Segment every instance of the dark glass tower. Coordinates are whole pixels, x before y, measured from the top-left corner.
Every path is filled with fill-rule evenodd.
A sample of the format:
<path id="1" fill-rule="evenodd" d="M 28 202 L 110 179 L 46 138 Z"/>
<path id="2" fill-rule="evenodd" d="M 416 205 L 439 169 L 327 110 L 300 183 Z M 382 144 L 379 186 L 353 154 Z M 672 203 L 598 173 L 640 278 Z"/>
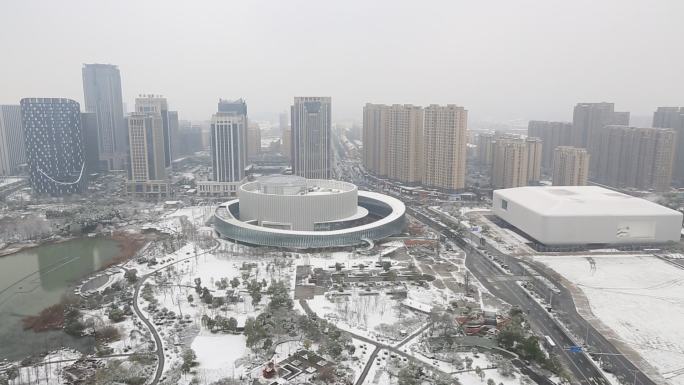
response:
<path id="1" fill-rule="evenodd" d="M 46 194 L 54 196 L 61 196 L 85 191 L 87 179 L 81 123 L 81 116 L 79 103 L 70 99 L 54 98 L 25 98 L 20 101 L 21 111 L 30 181 L 34 193 L 41 195 Z"/>

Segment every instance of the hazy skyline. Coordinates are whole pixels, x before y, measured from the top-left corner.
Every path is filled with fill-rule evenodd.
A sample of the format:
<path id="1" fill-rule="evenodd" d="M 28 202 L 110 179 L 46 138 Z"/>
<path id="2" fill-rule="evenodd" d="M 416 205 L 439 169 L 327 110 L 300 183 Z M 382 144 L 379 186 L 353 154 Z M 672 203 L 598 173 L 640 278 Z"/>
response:
<path id="1" fill-rule="evenodd" d="M 555 119 L 570 120 L 575 102 L 614 102 L 618 111 L 631 111 L 633 116 L 653 114 L 657 106 L 684 105 L 684 52 L 682 48 L 684 1 L 661 1 L 421 1 L 207 1 L 195 2 L 165 1 L 29 1 L 5 0 L 0 18 L 0 43 L 2 47 L 0 104 L 17 104 L 22 97 L 68 97 L 83 103 L 81 71 L 82 63 L 110 63 L 120 66 L 124 100 L 130 112 L 136 95 L 143 93 L 163 94 L 182 119 L 209 120 L 219 98 L 246 98 L 251 118 L 276 120 L 279 112 L 288 110 L 295 96 L 332 96 L 333 120 L 360 119 L 364 103 L 456 104 L 468 108 L 471 120 Z"/>

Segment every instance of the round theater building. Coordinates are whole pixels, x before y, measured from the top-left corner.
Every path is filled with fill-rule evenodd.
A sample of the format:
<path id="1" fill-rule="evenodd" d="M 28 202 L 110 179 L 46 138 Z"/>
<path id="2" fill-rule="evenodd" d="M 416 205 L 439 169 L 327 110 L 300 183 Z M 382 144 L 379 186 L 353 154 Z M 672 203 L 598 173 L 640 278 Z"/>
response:
<path id="1" fill-rule="evenodd" d="M 222 237 L 249 244 L 300 249 L 334 247 L 367 244 L 402 232 L 404 228 L 405 205 L 399 200 L 383 194 L 358 190 L 356 185 L 342 181 L 311 179 L 287 175 L 265 176 L 242 185 L 238 188 L 238 199 L 219 205 L 214 216 L 214 227 Z"/>

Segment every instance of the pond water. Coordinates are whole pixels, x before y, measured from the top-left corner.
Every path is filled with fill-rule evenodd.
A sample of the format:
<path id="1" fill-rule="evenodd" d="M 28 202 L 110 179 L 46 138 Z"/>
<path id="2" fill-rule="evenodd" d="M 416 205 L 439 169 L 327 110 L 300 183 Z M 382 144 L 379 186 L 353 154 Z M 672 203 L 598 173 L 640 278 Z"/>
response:
<path id="1" fill-rule="evenodd" d="M 120 251 L 119 242 L 106 238 L 81 238 L 60 243 L 43 245 L 0 258 L 0 359 L 18 360 L 27 356 L 63 347 L 69 347 L 84 352 L 92 351 L 94 341 L 91 337 L 79 338 L 72 337 L 61 331 L 36 332 L 23 330 L 22 321 L 24 317 L 37 314 L 45 308 L 55 304 L 84 277 L 108 264 Z"/>

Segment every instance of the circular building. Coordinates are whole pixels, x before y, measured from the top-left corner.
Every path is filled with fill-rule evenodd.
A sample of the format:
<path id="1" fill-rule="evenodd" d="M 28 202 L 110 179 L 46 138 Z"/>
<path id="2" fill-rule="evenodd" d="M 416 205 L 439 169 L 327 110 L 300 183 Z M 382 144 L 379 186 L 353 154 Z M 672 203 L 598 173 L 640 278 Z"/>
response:
<path id="1" fill-rule="evenodd" d="M 358 190 L 354 184 L 331 180 L 307 179 L 296 176 L 277 175 L 260 178 L 256 181 L 243 184 L 238 191 L 238 198 L 220 205 L 215 212 L 214 221 L 215 230 L 223 237 L 250 244 L 291 248 L 316 248 L 346 246 L 372 242 L 402 232 L 404 228 L 405 205 L 398 199 L 382 194 Z"/>

